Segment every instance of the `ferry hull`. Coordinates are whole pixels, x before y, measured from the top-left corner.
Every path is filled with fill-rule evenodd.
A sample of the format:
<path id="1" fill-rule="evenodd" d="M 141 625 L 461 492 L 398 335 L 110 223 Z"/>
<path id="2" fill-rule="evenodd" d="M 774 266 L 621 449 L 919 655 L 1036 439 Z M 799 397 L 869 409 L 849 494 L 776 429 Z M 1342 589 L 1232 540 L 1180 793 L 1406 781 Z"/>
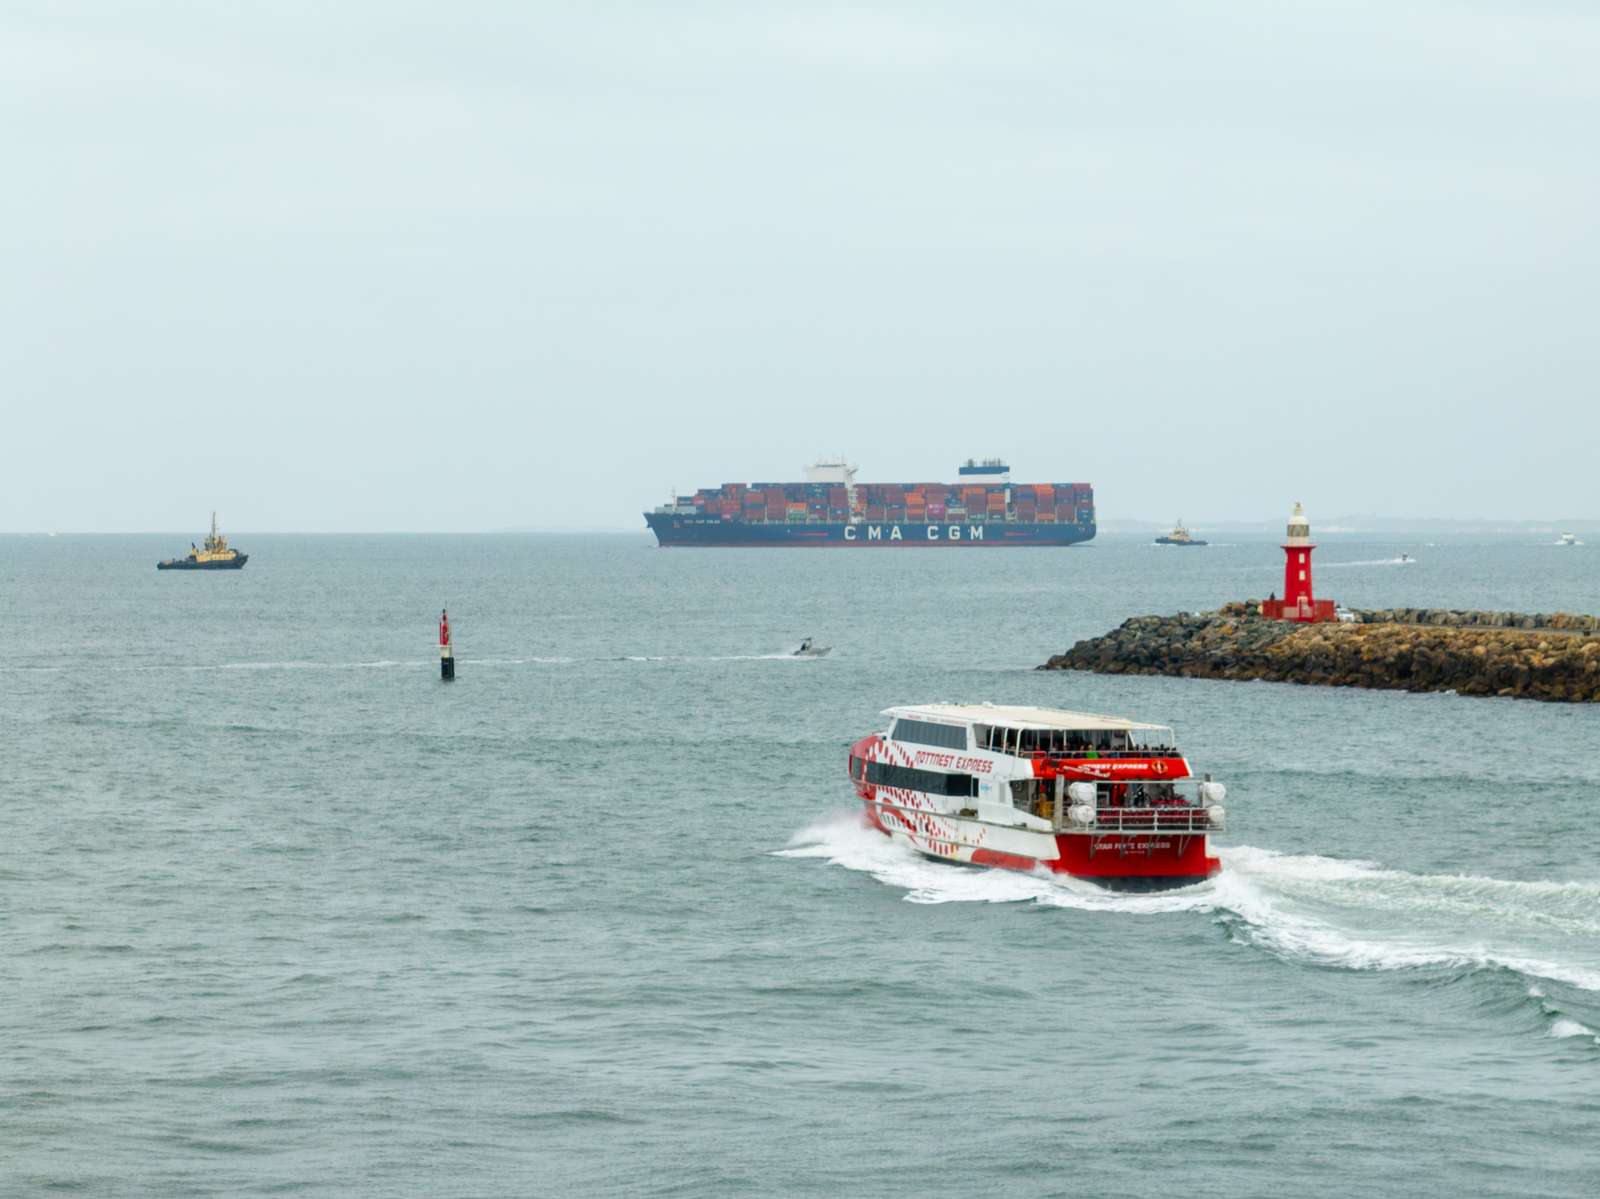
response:
<path id="1" fill-rule="evenodd" d="M 1042 871 L 1083 879 L 1111 890 L 1148 892 L 1197 884 L 1220 872 L 1220 860 L 1210 854 L 1206 835 L 1056 834 L 1015 831 L 1032 843 L 999 848 L 977 843 L 998 830 L 956 817 L 939 816 L 940 829 L 930 828 L 928 820 L 906 820 L 902 812 L 867 803 L 867 820 L 881 831 L 930 858 L 953 863 L 1030 872 Z"/>
<path id="2" fill-rule="evenodd" d="M 1146 892 L 1171 889 L 1203 882 L 1220 872 L 1220 860 L 1210 854 L 1205 834 L 1057 834 L 1019 830 L 1003 830 L 944 814 L 930 821 L 928 815 L 867 802 L 867 821 L 892 838 L 931 858 L 955 863 L 1028 872 L 1042 871 L 1083 879 L 1110 890 Z"/>
<path id="3" fill-rule="evenodd" d="M 842 547 L 849 548 L 1027 546 L 1068 546 L 1092 540 L 1096 532 L 1095 522 L 976 522 L 958 521 L 926 522 L 754 522 L 713 517 L 652 512 L 644 514 L 661 547 Z"/>

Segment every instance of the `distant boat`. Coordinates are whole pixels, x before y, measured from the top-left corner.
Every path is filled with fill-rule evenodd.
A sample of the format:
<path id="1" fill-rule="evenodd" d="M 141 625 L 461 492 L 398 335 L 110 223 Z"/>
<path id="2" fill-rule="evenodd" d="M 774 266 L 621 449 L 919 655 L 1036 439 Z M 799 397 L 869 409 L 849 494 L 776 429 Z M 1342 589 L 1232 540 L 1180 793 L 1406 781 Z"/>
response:
<path id="1" fill-rule="evenodd" d="M 1162 545 L 1195 546 L 1204 546 L 1208 544 L 1205 540 L 1194 538 L 1179 518 L 1174 528 L 1167 534 L 1156 538 L 1154 543 Z"/>
<path id="2" fill-rule="evenodd" d="M 191 553 L 185 558 L 175 558 L 157 562 L 157 570 L 209 570 L 242 569 L 249 556 L 229 547 L 226 538 L 218 533 L 217 516 L 213 511 L 210 534 L 205 538 L 203 548 L 198 549 L 191 545 Z"/>
<path id="3" fill-rule="evenodd" d="M 1575 534 L 1569 532 L 1561 534 L 1556 544 L 1562 546 L 1582 545 L 1583 543 L 1577 539 Z"/>

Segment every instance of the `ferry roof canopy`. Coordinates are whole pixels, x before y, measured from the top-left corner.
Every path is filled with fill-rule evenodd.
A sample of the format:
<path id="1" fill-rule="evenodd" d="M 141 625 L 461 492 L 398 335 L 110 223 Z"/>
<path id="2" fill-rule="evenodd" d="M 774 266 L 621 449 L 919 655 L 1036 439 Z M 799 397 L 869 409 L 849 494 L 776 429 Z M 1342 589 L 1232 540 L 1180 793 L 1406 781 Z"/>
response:
<path id="1" fill-rule="evenodd" d="M 979 724 L 1003 725 L 1008 727 L 1075 730 L 1153 730 L 1170 731 L 1169 726 L 1137 722 L 1111 716 L 1026 706 L 985 704 L 931 704 L 895 707 L 883 710 L 882 715 L 898 717 L 923 718 Z"/>

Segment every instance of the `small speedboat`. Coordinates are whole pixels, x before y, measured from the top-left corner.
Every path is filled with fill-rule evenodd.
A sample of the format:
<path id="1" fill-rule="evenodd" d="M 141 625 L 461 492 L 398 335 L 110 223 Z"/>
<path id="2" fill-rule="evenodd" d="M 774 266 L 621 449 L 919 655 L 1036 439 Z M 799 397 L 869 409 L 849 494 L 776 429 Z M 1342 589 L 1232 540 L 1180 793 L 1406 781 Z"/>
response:
<path id="1" fill-rule="evenodd" d="M 825 656 L 831 651 L 831 647 L 825 646 L 816 646 L 809 637 L 802 640 L 801 644 L 794 652 L 792 656 L 812 658 L 819 658 Z"/>
<path id="2" fill-rule="evenodd" d="M 1569 532 L 1561 534 L 1556 544 L 1560 546 L 1570 546 L 1584 544 L 1572 533 Z"/>

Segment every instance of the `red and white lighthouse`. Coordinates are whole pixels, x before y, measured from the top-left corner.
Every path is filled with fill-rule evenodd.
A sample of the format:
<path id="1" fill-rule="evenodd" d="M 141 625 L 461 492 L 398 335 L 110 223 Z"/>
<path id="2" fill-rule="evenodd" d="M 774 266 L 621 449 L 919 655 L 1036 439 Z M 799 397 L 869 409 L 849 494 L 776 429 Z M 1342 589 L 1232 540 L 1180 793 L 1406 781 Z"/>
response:
<path id="1" fill-rule="evenodd" d="M 1312 584 L 1311 553 L 1315 546 L 1310 539 L 1309 523 L 1301 503 L 1296 502 L 1288 523 L 1286 541 L 1281 545 L 1286 555 L 1283 597 L 1262 602 L 1262 615 L 1270 619 L 1280 619 L 1306 623 L 1336 620 L 1335 603 L 1331 600 L 1314 599 Z"/>

